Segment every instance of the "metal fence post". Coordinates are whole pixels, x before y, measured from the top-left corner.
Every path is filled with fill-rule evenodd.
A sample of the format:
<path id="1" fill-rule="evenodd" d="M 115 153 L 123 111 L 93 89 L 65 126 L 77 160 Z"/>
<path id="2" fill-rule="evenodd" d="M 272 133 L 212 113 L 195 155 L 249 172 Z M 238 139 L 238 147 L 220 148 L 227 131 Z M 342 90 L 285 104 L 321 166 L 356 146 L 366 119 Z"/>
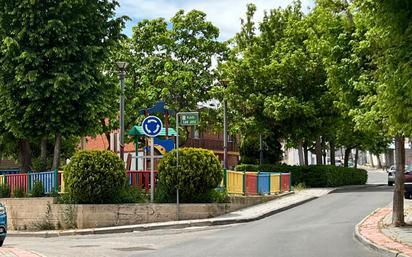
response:
<path id="1" fill-rule="evenodd" d="M 54 173 L 54 186 L 55 184 L 54 190 L 57 194 L 58 192 L 58 170 L 59 169 L 55 168 Z"/>

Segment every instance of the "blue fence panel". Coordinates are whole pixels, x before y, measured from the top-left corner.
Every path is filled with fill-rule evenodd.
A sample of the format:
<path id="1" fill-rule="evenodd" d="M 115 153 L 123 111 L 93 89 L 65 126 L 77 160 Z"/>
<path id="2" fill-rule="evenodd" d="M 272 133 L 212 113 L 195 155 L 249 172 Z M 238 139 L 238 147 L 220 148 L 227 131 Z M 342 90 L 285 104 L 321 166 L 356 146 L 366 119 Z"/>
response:
<path id="1" fill-rule="evenodd" d="M 259 173 L 258 178 L 258 182 L 257 180 L 258 186 L 258 193 L 261 194 L 269 194 L 270 192 L 270 173 L 266 172 L 262 172 L 264 173 Z"/>
<path id="2" fill-rule="evenodd" d="M 55 172 L 53 171 L 48 171 L 50 172 L 32 173 L 30 175 L 30 188 L 32 189 L 35 182 L 37 181 L 41 181 L 43 185 L 44 189 L 44 192 L 47 194 L 53 192 L 53 191 L 55 188 Z"/>
<path id="3" fill-rule="evenodd" d="M 0 170 L 0 175 L 16 174 L 19 174 L 20 172 L 20 170 L 18 169 L 11 169 L 7 170 Z"/>

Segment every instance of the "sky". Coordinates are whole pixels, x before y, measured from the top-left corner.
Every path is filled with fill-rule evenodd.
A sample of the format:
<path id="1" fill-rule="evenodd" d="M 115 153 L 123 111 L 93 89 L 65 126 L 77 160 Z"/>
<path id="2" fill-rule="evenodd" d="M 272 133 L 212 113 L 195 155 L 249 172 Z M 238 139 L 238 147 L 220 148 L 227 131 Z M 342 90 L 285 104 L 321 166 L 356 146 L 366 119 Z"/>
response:
<path id="1" fill-rule="evenodd" d="M 138 21 L 146 18 L 150 19 L 162 17 L 168 20 L 181 8 L 186 12 L 195 9 L 205 12 L 207 19 L 220 29 L 220 40 L 226 40 L 232 38 L 240 29 L 240 18 L 245 17 L 247 3 L 254 3 L 258 9 L 255 14 L 256 22 L 261 21 L 265 10 L 268 10 L 279 7 L 285 7 L 293 1 L 291 0 L 119 0 L 120 6 L 116 12 L 118 16 L 127 15 L 133 20 L 127 22 L 124 32 L 127 36 L 132 36 L 132 28 Z M 307 12 L 314 4 L 314 0 L 302 0 L 303 11 Z"/>

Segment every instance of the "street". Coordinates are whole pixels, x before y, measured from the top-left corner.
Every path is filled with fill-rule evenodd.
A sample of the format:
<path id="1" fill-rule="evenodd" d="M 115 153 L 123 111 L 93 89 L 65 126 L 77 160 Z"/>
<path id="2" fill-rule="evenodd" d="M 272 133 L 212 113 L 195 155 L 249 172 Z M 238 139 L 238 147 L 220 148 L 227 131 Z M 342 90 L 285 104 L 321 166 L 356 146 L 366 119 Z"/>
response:
<path id="1" fill-rule="evenodd" d="M 242 224 L 223 226 L 177 229 L 169 229 L 153 231 L 106 235 L 75 236 L 51 238 L 26 238 L 8 237 L 5 243 L 5 247 L 15 247 L 36 252 L 48 256 L 181 256 L 269 256 L 346 257 L 378 256 L 354 240 L 353 236 L 354 226 L 375 209 L 389 204 L 392 196 L 392 187 L 376 185 L 360 189 L 340 190 L 302 205 L 258 221 Z M 386 173 L 378 172 L 370 178 L 378 179 L 384 183 L 386 178 Z"/>

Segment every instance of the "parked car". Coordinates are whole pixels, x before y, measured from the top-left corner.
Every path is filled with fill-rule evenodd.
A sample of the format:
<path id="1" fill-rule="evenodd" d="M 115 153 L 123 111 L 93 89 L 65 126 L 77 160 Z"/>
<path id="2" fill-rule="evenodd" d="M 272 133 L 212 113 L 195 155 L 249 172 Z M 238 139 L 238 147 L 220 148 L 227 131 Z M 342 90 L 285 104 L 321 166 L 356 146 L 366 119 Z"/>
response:
<path id="1" fill-rule="evenodd" d="M 6 237 L 7 233 L 7 216 L 6 207 L 4 206 L 0 203 L 0 247 L 2 246 Z"/>
<path id="2" fill-rule="evenodd" d="M 393 185 L 395 181 L 395 177 L 396 167 L 397 166 L 394 165 L 390 166 L 390 167 L 387 172 L 388 172 L 388 186 L 393 186 Z"/>
<path id="3" fill-rule="evenodd" d="M 335 161 L 335 166 L 339 167 L 343 166 L 342 161 L 338 159 L 336 160 Z"/>
<path id="4" fill-rule="evenodd" d="M 404 192 L 404 197 L 407 199 L 411 199 L 412 197 L 412 164 L 409 164 L 405 170 L 406 170 L 405 175 Z"/>

